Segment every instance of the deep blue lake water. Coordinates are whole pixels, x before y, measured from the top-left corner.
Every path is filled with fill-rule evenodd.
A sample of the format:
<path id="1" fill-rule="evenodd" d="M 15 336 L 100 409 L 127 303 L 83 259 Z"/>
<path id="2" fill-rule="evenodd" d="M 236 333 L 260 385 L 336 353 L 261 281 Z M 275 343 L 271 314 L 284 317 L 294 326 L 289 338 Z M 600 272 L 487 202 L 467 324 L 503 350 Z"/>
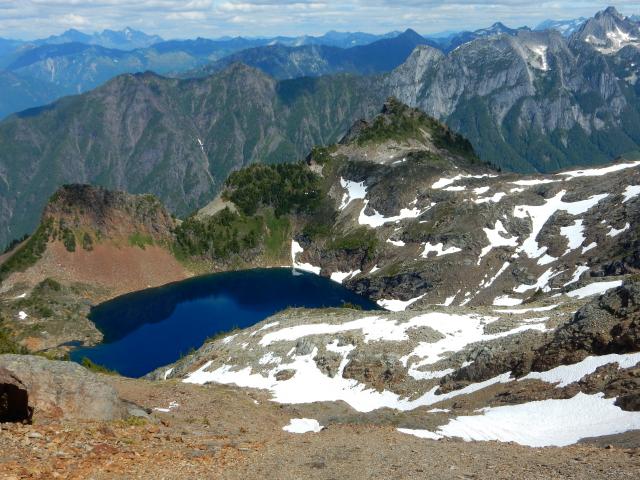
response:
<path id="1" fill-rule="evenodd" d="M 139 377 L 159 367 L 173 362 L 193 348 L 199 348 L 209 336 L 236 328 L 247 328 L 288 307 L 302 307 L 313 308 L 341 306 L 345 303 L 356 304 L 366 310 L 380 309 L 376 304 L 330 280 L 311 274 L 282 269 L 260 269 L 209 275 L 122 296 L 92 308 L 90 318 L 104 334 L 104 342 L 98 346 L 74 350 L 71 354 L 72 360 L 79 361 L 84 357 L 127 376 Z"/>

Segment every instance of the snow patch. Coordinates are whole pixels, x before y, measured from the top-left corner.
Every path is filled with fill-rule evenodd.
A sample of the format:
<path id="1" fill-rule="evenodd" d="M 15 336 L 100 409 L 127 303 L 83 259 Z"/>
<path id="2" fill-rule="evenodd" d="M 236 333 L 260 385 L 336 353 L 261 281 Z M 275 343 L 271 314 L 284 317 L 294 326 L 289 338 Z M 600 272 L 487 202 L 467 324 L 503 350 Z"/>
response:
<path id="1" fill-rule="evenodd" d="M 506 195 L 506 193 L 504 192 L 499 192 L 492 195 L 494 196 L 480 198 L 473 200 L 475 204 L 493 203 L 497 203 L 501 201 Z"/>
<path id="2" fill-rule="evenodd" d="M 347 192 L 343 196 L 340 208 L 340 210 L 344 210 L 353 200 L 362 199 L 366 199 L 367 190 L 365 182 L 356 182 L 345 180 L 341 176 L 340 183 L 343 188 L 347 190 Z"/>
<path id="3" fill-rule="evenodd" d="M 529 258 L 536 259 L 543 255 L 547 251 L 547 247 L 540 247 L 537 241 L 537 237 L 549 219 L 559 210 L 565 211 L 572 215 L 576 215 L 584 213 L 595 206 L 603 199 L 609 196 L 606 194 L 594 195 L 585 200 L 573 202 L 564 202 L 562 199 L 566 193 L 566 190 L 562 190 L 553 197 L 545 200 L 544 204 L 537 206 L 525 205 L 517 206 L 513 209 L 515 218 L 530 218 L 532 227 L 530 236 L 524 242 L 517 252 L 524 252 Z"/>
<path id="4" fill-rule="evenodd" d="M 292 266 L 294 270 L 306 271 L 319 275 L 322 267 L 316 267 L 310 264 L 306 263 L 300 263 L 296 262 L 296 258 L 299 253 L 303 253 L 304 250 L 296 240 L 292 240 L 291 248 L 291 252 Z"/>
<path id="5" fill-rule="evenodd" d="M 396 241 L 389 239 L 387 239 L 387 243 L 389 243 L 397 247 L 403 247 L 407 244 L 403 241 Z"/>
<path id="6" fill-rule="evenodd" d="M 619 281 L 601 282 L 593 283 L 584 287 L 568 292 L 567 295 L 573 298 L 583 299 L 590 296 L 604 293 L 609 290 L 621 286 L 623 282 L 620 279 Z"/>
<path id="7" fill-rule="evenodd" d="M 608 237 L 615 237 L 626 231 L 630 229 L 630 223 L 627 222 L 624 227 L 620 229 L 616 229 L 612 226 L 608 227 L 611 228 L 607 234 Z"/>
<path id="8" fill-rule="evenodd" d="M 289 424 L 283 427 L 283 430 L 292 433 L 300 434 L 307 433 L 311 432 L 316 433 L 320 432 L 324 427 L 320 425 L 318 421 L 314 419 L 301 418 L 299 419 L 291 419 Z"/>
<path id="9" fill-rule="evenodd" d="M 569 226 L 560 228 L 560 234 L 567 238 L 568 244 L 567 249 L 564 254 L 565 255 L 571 251 L 580 247 L 586 239 L 584 235 L 584 229 L 583 220 L 579 219 L 574 222 L 574 224 Z"/>
<path id="10" fill-rule="evenodd" d="M 338 283 L 342 284 L 344 281 L 357 275 L 362 272 L 359 269 L 354 271 L 348 272 L 333 272 L 330 277 L 331 280 Z"/>
<path id="11" fill-rule="evenodd" d="M 577 266 L 571 279 L 571 280 L 564 284 L 565 287 L 574 283 L 578 282 L 583 273 L 590 270 L 591 269 L 587 266 Z"/>
<path id="12" fill-rule="evenodd" d="M 640 195 L 640 185 L 631 185 L 627 186 L 624 193 L 623 194 L 624 198 L 622 203 L 625 203 L 639 195 Z"/>
<path id="13" fill-rule="evenodd" d="M 583 177 L 601 176 L 604 175 L 635 167 L 640 165 L 640 161 L 634 161 L 636 162 L 621 163 L 605 167 L 571 171 L 557 174 L 558 175 L 568 177 L 568 179 Z"/>
<path id="14" fill-rule="evenodd" d="M 480 265 L 481 259 L 489 253 L 494 248 L 506 246 L 512 246 L 514 247 L 518 245 L 518 237 L 510 237 L 500 220 L 497 220 L 493 229 L 487 228 L 483 228 L 489 242 L 489 245 L 483 248 L 478 260 L 477 265 Z"/>
<path id="15" fill-rule="evenodd" d="M 493 302 L 494 307 L 495 306 L 516 306 L 522 304 L 523 300 L 521 299 L 514 298 L 507 296 L 509 295 L 504 295 L 502 296 L 496 297 Z"/>
<path id="16" fill-rule="evenodd" d="M 428 258 L 429 253 L 435 252 L 437 257 L 438 257 L 463 251 L 459 248 L 454 246 L 444 249 L 444 244 L 440 243 L 433 245 L 430 243 L 425 243 L 424 246 L 425 246 L 424 251 L 420 254 L 424 258 Z"/>
<path id="17" fill-rule="evenodd" d="M 532 372 L 519 380 L 537 379 L 549 383 L 557 383 L 556 388 L 563 388 L 572 383 L 580 381 L 582 378 L 595 372 L 599 367 L 610 364 L 617 363 L 619 369 L 631 368 L 640 363 L 640 353 L 633 353 L 631 354 L 614 354 L 599 356 L 591 356 L 586 358 L 580 362 L 569 365 L 563 365 L 544 372 Z"/>
<path id="18" fill-rule="evenodd" d="M 583 438 L 610 435 L 640 428 L 640 412 L 627 412 L 614 405 L 616 398 L 604 399 L 603 394 L 589 395 L 580 392 L 572 399 L 535 401 L 518 405 L 484 408 L 481 415 L 458 417 L 438 429 L 437 434 L 449 437 L 459 437 L 467 441 L 490 441 L 513 442 L 531 447 L 564 446 L 574 444 Z"/>
<path id="19" fill-rule="evenodd" d="M 369 201 L 365 199 L 364 205 L 360 213 L 358 221 L 360 225 L 367 225 L 374 228 L 380 227 L 387 223 L 397 222 L 404 219 L 417 218 L 427 211 L 431 207 L 421 210 L 416 207 L 409 209 L 401 209 L 399 215 L 391 217 L 385 217 L 374 209 L 374 215 L 367 215 L 365 212 Z"/>
<path id="20" fill-rule="evenodd" d="M 415 298 L 405 301 L 394 299 L 382 299 L 377 301 L 378 305 L 390 311 L 395 312 L 405 311 L 409 306 L 423 298 L 426 295 L 424 294 Z"/>

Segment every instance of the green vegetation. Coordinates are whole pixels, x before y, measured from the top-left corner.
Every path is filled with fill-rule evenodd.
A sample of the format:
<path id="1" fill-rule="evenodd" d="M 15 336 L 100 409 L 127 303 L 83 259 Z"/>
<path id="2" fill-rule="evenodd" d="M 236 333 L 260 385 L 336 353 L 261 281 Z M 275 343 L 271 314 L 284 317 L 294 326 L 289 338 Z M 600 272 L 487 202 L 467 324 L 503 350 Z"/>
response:
<path id="1" fill-rule="evenodd" d="M 145 418 L 137 416 L 128 416 L 126 419 L 122 420 L 122 424 L 126 426 L 131 426 L 135 427 L 139 426 L 143 426 L 147 424 L 147 420 Z"/>
<path id="2" fill-rule="evenodd" d="M 101 365 L 95 363 L 87 357 L 83 357 L 81 361 L 81 365 L 91 371 L 97 373 L 112 375 L 120 375 L 115 371 L 107 368 Z"/>
<path id="3" fill-rule="evenodd" d="M 46 248 L 46 246 L 52 232 L 52 220 L 47 220 L 41 224 L 34 234 L 9 258 L 0 266 L 0 282 L 7 278 L 10 273 L 18 271 L 23 271 L 36 263 L 42 256 Z"/>
<path id="4" fill-rule="evenodd" d="M 264 239 L 265 251 L 266 255 L 270 258 L 278 258 L 284 253 L 283 248 L 288 251 L 288 248 L 291 236 L 291 228 L 289 220 L 284 217 L 279 218 L 269 214 L 264 217 L 266 230 Z"/>
<path id="5" fill-rule="evenodd" d="M 28 352 L 26 348 L 19 344 L 13 339 L 11 334 L 6 325 L 4 320 L 0 317 L 0 354 L 27 354 Z"/>
<path id="6" fill-rule="evenodd" d="M 87 251 L 92 251 L 93 249 L 93 240 L 90 234 L 86 232 L 83 234 L 82 241 L 82 248 Z"/>
<path id="7" fill-rule="evenodd" d="M 375 234 L 375 231 L 365 227 L 361 227 L 341 237 L 335 238 L 328 244 L 327 248 L 330 250 L 342 250 L 351 253 L 355 253 L 359 252 L 364 254 L 364 260 L 370 260 L 374 259 L 379 242 Z"/>
<path id="8" fill-rule="evenodd" d="M 354 304 L 350 302 L 343 302 L 343 305 L 342 303 L 341 308 L 361 311 L 362 309 L 362 307 L 360 305 Z"/>
<path id="9" fill-rule="evenodd" d="M 224 331 L 221 331 L 205 339 L 204 343 L 210 343 L 238 332 L 241 329 L 237 326 L 234 326 L 229 329 Z"/>
<path id="10" fill-rule="evenodd" d="M 8 243 L 6 247 L 2 253 L 3 254 L 9 253 L 11 251 L 18 245 L 29 238 L 29 234 L 24 234 L 21 238 L 17 239 L 14 239 Z"/>
<path id="11" fill-rule="evenodd" d="M 54 279 L 50 278 L 46 278 L 37 285 L 34 289 L 32 295 L 40 295 L 45 294 L 49 292 L 60 292 L 62 289 L 62 285 Z"/>
<path id="12" fill-rule="evenodd" d="M 314 146 L 309 155 L 309 157 L 315 162 L 321 165 L 324 165 L 330 162 L 332 158 L 331 154 L 336 151 L 338 145 L 333 145 L 326 147 L 318 146 Z"/>
<path id="13" fill-rule="evenodd" d="M 149 235 L 147 235 L 137 232 L 129 236 L 129 244 L 132 246 L 137 247 L 143 250 L 145 249 L 147 245 L 153 245 L 153 238 Z"/>
<path id="14" fill-rule="evenodd" d="M 356 141 L 360 146 L 370 143 L 381 143 L 389 140 L 404 141 L 423 138 L 425 131 L 429 133 L 436 147 L 444 149 L 472 160 L 477 160 L 471 143 L 465 138 L 453 132 L 446 126 L 437 120 L 417 110 L 411 108 L 394 99 L 390 99 L 385 106 L 385 115 L 377 116 L 371 125 L 359 132 Z"/>
<path id="15" fill-rule="evenodd" d="M 76 240 L 74 232 L 70 229 L 65 227 L 61 227 L 61 233 L 62 241 L 67 251 L 71 252 L 75 252 L 76 248 Z"/>
<path id="16" fill-rule="evenodd" d="M 185 220 L 176 230 L 176 242 L 174 250 L 179 257 L 198 256 L 214 259 L 225 259 L 244 250 L 255 248 L 261 239 L 263 227 L 260 217 L 245 217 L 226 208 L 214 216 L 203 219 L 199 219 L 193 216 Z"/>
<path id="17" fill-rule="evenodd" d="M 233 202 L 247 216 L 255 215 L 260 207 L 272 207 L 277 217 L 291 213 L 311 213 L 316 209 L 321 200 L 321 188 L 319 176 L 309 170 L 304 163 L 291 164 L 265 165 L 256 164 L 231 174 L 227 182 L 227 189 L 223 195 L 225 199 Z"/>
<path id="18" fill-rule="evenodd" d="M 234 203 L 239 211 L 235 212 L 227 208 L 208 218 L 188 217 L 175 231 L 176 238 L 174 251 L 178 258 L 201 257 L 217 260 L 227 260 L 235 256 L 245 257 L 249 254 L 263 254 L 270 259 L 279 259 L 288 254 L 288 247 L 291 236 L 291 215 L 305 215 L 314 225 L 329 207 L 323 196 L 321 178 L 315 174 L 303 163 L 272 165 L 254 165 L 233 173 L 227 182 L 227 189 L 223 194 L 223 198 Z"/>

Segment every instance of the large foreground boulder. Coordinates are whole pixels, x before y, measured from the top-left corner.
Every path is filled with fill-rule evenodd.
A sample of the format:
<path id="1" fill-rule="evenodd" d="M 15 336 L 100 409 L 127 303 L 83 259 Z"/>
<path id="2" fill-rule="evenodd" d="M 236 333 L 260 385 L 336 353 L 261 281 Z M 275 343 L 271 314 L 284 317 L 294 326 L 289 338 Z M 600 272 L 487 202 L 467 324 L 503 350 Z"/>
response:
<path id="1" fill-rule="evenodd" d="M 17 422 L 30 423 L 32 418 L 33 410 L 29 405 L 29 401 L 27 387 L 11 372 L 5 368 L 0 368 L 0 423 L 9 422 Z"/>
<path id="2" fill-rule="evenodd" d="M 99 377 L 76 363 L 61 361 L 52 361 L 41 357 L 25 355 L 0 355 L 0 367 L 8 370 L 24 384 L 28 393 L 29 406 L 33 409 L 33 413 L 36 418 L 90 420 L 114 420 L 127 416 L 127 408 L 119 398 L 114 388 L 103 381 Z"/>

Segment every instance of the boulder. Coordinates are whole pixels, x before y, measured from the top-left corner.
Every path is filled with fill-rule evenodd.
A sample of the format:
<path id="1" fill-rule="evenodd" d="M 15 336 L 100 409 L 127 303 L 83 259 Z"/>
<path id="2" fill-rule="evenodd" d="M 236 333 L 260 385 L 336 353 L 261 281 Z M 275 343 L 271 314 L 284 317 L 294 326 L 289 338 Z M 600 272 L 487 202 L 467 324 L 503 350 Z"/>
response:
<path id="1" fill-rule="evenodd" d="M 114 388 L 106 383 L 93 373 L 76 363 L 63 361 L 53 361 L 41 357 L 25 355 L 0 355 L 0 366 L 12 372 L 24 385 L 28 394 L 29 405 L 33 410 L 34 416 L 39 419 L 113 420 L 127 417 L 127 408 L 119 398 Z"/>
<path id="2" fill-rule="evenodd" d="M 557 330 L 552 341 L 537 351 L 532 367 L 533 371 L 544 371 L 559 365 L 579 362 L 589 355 L 623 354 L 640 351 L 640 281 L 631 281 L 589 302 L 576 313 L 572 321 Z"/>
<path id="3" fill-rule="evenodd" d="M 14 422 L 31 423 L 33 410 L 29 405 L 29 400 L 27 388 L 20 380 L 17 376 L 5 368 L 0 368 L 0 423 L 9 422 Z"/>

